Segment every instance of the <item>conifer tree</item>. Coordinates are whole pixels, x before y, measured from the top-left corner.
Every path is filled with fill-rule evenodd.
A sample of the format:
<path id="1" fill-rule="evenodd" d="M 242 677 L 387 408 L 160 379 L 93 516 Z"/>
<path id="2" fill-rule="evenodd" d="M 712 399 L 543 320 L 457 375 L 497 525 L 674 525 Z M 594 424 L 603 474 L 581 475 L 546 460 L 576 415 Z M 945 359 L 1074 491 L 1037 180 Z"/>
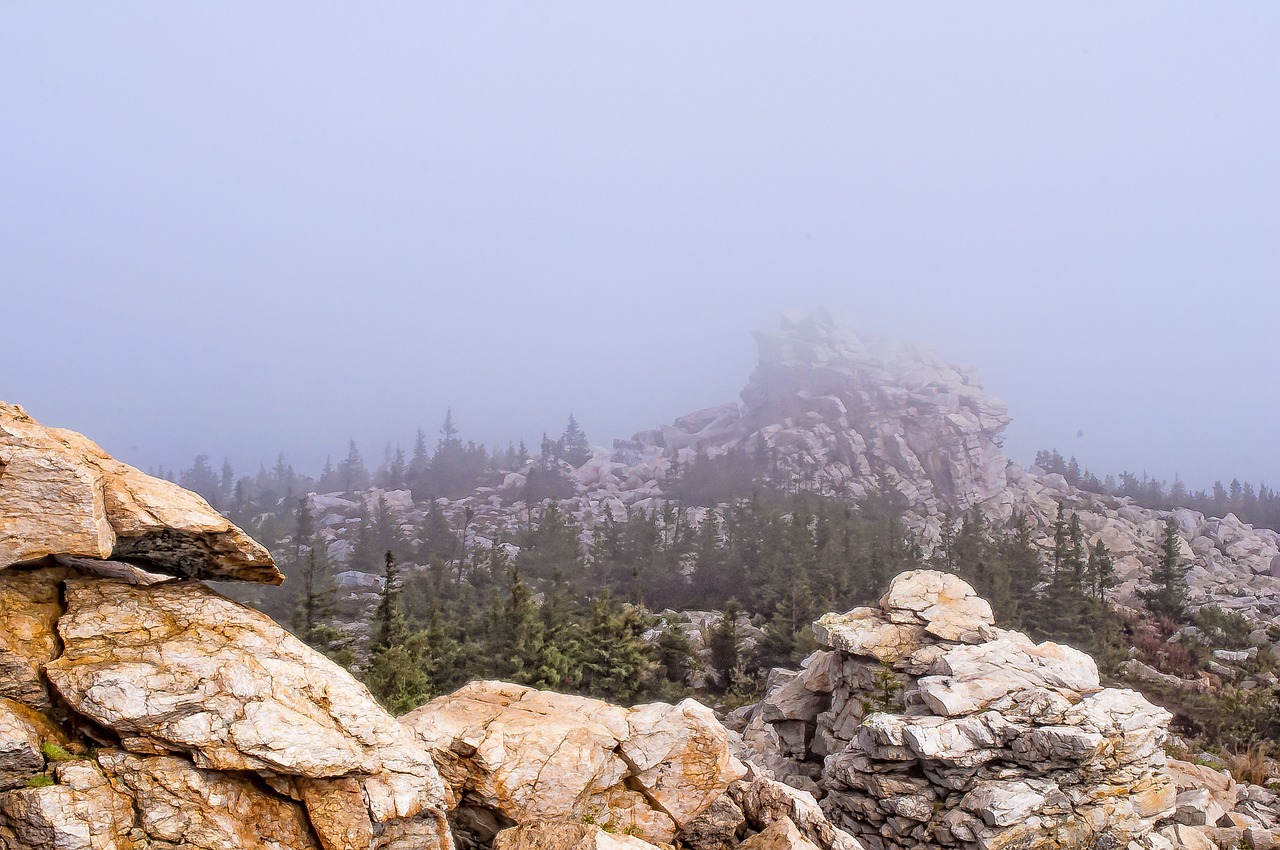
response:
<path id="1" fill-rule="evenodd" d="M 711 629 L 707 642 L 710 653 L 710 662 L 719 679 L 722 689 L 727 690 L 731 683 L 733 672 L 740 662 L 738 647 L 739 637 L 737 619 L 741 613 L 741 607 L 736 598 L 730 598 L 726 604 L 719 622 Z"/>
<path id="2" fill-rule="evenodd" d="M 338 465 L 337 474 L 344 492 L 350 495 L 369 486 L 370 481 L 369 474 L 364 464 L 355 440 L 351 439 L 349 443 L 348 456 Z"/>
<path id="3" fill-rule="evenodd" d="M 643 635 L 648 625 L 641 611 L 633 605 L 616 606 L 607 591 L 595 600 L 587 630 L 583 663 L 583 688 L 593 695 L 626 705 L 632 704 L 645 686 L 655 665 L 650 659 Z"/>
<path id="4" fill-rule="evenodd" d="M 558 457 L 566 461 L 575 468 L 582 466 L 592 456 L 586 436 L 579 426 L 573 414 L 571 413 L 565 430 L 556 444 L 556 453 Z"/>
<path id="5" fill-rule="evenodd" d="M 372 657 L 365 678 L 371 693 L 393 714 L 402 713 L 426 701 L 431 695 L 430 681 L 427 674 L 426 663 L 429 648 L 425 633 L 411 633 L 400 601 L 401 579 L 394 554 L 388 549 L 384 557 L 384 582 L 375 619 L 375 629 L 371 645 Z"/>
<path id="6" fill-rule="evenodd" d="M 1159 560 L 1149 577 L 1155 587 L 1140 592 L 1152 612 L 1175 619 L 1182 617 L 1185 613 L 1187 602 L 1188 587 L 1186 579 L 1187 567 L 1181 564 L 1180 553 L 1180 539 L 1176 520 L 1171 516 L 1166 519 Z"/>
<path id="7" fill-rule="evenodd" d="M 393 553 L 388 549 L 384 556 L 384 579 L 375 616 L 375 630 L 372 646 L 374 650 L 383 650 L 395 645 L 403 643 L 408 636 L 409 628 L 400 602 L 401 584 L 399 567 Z"/>

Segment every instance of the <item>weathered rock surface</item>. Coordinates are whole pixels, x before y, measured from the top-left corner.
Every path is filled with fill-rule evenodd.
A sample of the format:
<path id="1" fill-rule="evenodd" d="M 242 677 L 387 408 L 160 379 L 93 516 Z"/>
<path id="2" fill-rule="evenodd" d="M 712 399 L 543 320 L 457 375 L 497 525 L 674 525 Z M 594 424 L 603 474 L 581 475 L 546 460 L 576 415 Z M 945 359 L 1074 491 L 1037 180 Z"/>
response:
<path id="1" fill-rule="evenodd" d="M 689 699 L 677 705 L 655 704 L 626 709 L 588 698 L 556 694 L 498 682 L 473 682 L 402 717 L 431 748 L 456 795 L 468 797 L 520 824 L 536 820 L 583 819 L 666 844 L 746 771 L 731 754 L 727 733 L 708 709 Z"/>
<path id="2" fill-rule="evenodd" d="M 62 611 L 61 583 L 68 573 L 64 568 L 55 567 L 43 569 L 10 569 L 0 571 L 0 695 L 40 708 L 46 708 L 50 705 L 43 679 L 44 666 L 57 655 L 59 645 L 55 625 Z"/>
<path id="3" fill-rule="evenodd" d="M 36 713 L 24 705 L 0 698 L 0 791 L 23 786 L 32 777 L 43 769 L 45 761 L 41 751 L 41 745 L 47 737 L 46 725 Z"/>
<path id="4" fill-rule="evenodd" d="M 786 316 L 777 331 L 758 334 L 759 362 L 738 403 L 721 405 L 680 417 L 673 423 L 615 442 L 612 452 L 601 448 L 577 469 L 562 461 L 559 470 L 575 491 L 558 503 L 583 529 L 585 545 L 593 529 L 610 518 L 620 522 L 628 511 L 660 509 L 669 497 L 663 488 L 675 464 L 684 469 L 700 455 L 714 459 L 735 452 L 747 457 L 768 455 L 773 482 L 837 498 L 856 499 L 885 488 L 900 497 L 907 509 L 905 524 L 927 554 L 941 542 L 944 524 L 971 508 L 980 508 L 990 523 L 1005 524 L 1017 513 L 1028 518 L 1039 545 L 1048 550 L 1060 503 L 1079 517 L 1089 545 L 1102 541 L 1113 554 L 1120 583 L 1111 593 L 1118 601 L 1130 603 L 1158 560 L 1163 521 L 1171 515 L 1177 522 L 1194 604 L 1214 603 L 1263 624 L 1280 615 L 1280 554 L 1280 532 L 1252 528 L 1232 515 L 1214 519 L 1188 509 L 1170 512 L 1141 508 L 1127 499 L 1083 491 L 1059 475 L 1011 462 L 1000 447 L 1010 418 L 1004 404 L 983 391 L 975 375 L 926 349 L 858 335 L 849 323 L 820 311 L 807 316 Z M 529 508 L 519 496 L 535 461 L 508 473 L 502 488 L 485 487 L 437 508 L 455 525 L 466 519 L 478 548 L 517 537 Z M 330 494 L 313 496 L 313 505 L 332 557 L 341 560 L 354 544 L 356 501 Z M 399 522 L 421 523 L 427 509 L 404 490 L 370 490 L 359 501 L 386 498 Z M 679 522 L 696 527 L 713 508 L 687 508 Z"/>
<path id="5" fill-rule="evenodd" d="M 133 833 L 134 815 L 131 799 L 113 789 L 99 765 L 87 760 L 61 762 L 55 769 L 57 784 L 43 787 L 21 788 L 0 795 L 0 849 L 9 850 L 132 850 L 138 846 Z"/>
<path id="6" fill-rule="evenodd" d="M 567 823 L 551 821 L 536 821 L 528 824 L 504 830 L 497 835 L 493 844 L 493 850 L 654 850 L 654 845 L 632 835 L 608 832 L 598 826 L 578 823 Z"/>
<path id="7" fill-rule="evenodd" d="M 1174 814 L 1176 789 L 1164 770 L 1163 740 L 1169 715 L 1132 691 L 1101 688 L 1093 659 L 1071 648 L 1050 643 L 1035 644 L 1022 635 L 993 627 L 989 609 L 958 577 L 917 570 L 897 576 L 877 607 L 821 618 L 814 631 L 833 650 L 814 653 L 795 677 L 774 677 L 777 684 L 760 706 L 736 714 L 749 755 L 790 783 L 816 791 L 829 817 L 869 847 L 1062 848 L 1131 840 L 1146 835 L 1160 818 Z M 918 626 L 909 641 L 884 641 L 891 627 Z M 801 691 L 821 698 L 796 700 Z"/>
<path id="8" fill-rule="evenodd" d="M 151 477 L 114 459 L 88 439 L 72 431 L 43 427 L 17 406 L 0 402 L 0 569 L 15 563 L 36 561 L 54 554 L 134 562 L 148 570 L 187 577 L 279 583 L 283 580 L 266 549 L 220 515 L 200 497 L 172 483 Z"/>
<path id="9" fill-rule="evenodd" d="M 740 846 L 744 850 L 819 850 L 817 845 L 805 838 L 789 818 L 784 817 L 776 821 L 761 832 L 744 841 Z"/>
<path id="10" fill-rule="evenodd" d="M 118 751 L 99 752 L 99 763 L 117 792 L 133 801 L 139 827 L 148 839 L 209 850 L 318 850 L 301 805 L 273 793 L 248 778 L 197 768 L 185 758 L 169 756 L 146 757 Z"/>
<path id="11" fill-rule="evenodd" d="M 119 580 L 75 578 L 66 580 L 66 612 L 57 624 L 65 649 L 45 670 L 58 693 L 75 711 L 116 732 L 127 749 L 142 753 L 185 753 L 200 768 L 224 771 L 265 771 L 279 777 L 295 777 L 303 786 L 303 798 L 322 816 L 332 812 L 326 798 L 350 789 L 306 786 L 309 781 L 345 780 L 358 786 L 369 832 L 377 835 L 382 824 L 443 812 L 451 801 L 428 753 L 404 727 L 389 716 L 349 674 L 293 637 L 264 615 L 241 606 L 195 581 L 174 581 L 142 588 Z M 327 835 L 326 817 L 313 818 L 318 834 Z M 345 832 L 352 814 L 343 806 Z"/>

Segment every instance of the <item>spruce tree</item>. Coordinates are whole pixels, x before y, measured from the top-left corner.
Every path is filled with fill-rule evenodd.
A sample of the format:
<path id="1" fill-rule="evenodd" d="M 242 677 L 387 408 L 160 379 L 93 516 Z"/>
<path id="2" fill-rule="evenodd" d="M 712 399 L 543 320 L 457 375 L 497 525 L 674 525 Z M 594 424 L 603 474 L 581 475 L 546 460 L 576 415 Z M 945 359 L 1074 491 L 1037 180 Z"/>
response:
<path id="1" fill-rule="evenodd" d="M 426 671 L 428 650 L 426 634 L 411 633 L 400 601 L 401 583 L 398 566 L 394 554 L 388 549 L 384 557 L 385 578 L 375 619 L 375 630 L 371 644 L 372 656 L 366 675 L 366 683 L 373 695 L 393 714 L 400 714 L 426 701 L 431 695 L 430 681 Z"/>
<path id="2" fill-rule="evenodd" d="M 1188 589 L 1186 578 L 1188 568 L 1180 563 L 1180 539 L 1176 520 L 1171 516 L 1166 519 L 1159 560 L 1149 577 L 1154 587 L 1140 592 L 1150 611 L 1159 615 L 1179 620 L 1186 612 Z"/>
<path id="3" fill-rule="evenodd" d="M 556 444 L 557 456 L 576 468 L 581 466 L 589 460 L 591 456 L 590 448 L 586 436 L 571 413 L 565 430 Z"/>

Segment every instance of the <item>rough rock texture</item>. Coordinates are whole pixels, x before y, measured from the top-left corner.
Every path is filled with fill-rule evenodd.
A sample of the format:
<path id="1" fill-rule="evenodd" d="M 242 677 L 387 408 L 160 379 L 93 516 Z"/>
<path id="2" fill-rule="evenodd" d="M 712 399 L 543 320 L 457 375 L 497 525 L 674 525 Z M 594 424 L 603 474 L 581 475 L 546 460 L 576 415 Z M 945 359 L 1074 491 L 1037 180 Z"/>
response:
<path id="1" fill-rule="evenodd" d="M 264 615 L 241 606 L 196 581 L 174 581 L 143 588 L 118 580 L 73 578 L 66 581 L 66 612 L 57 625 L 66 648 L 45 670 L 60 695 L 75 711 L 116 732 L 126 748 L 139 753 L 185 753 L 201 768 L 225 771 L 265 771 L 279 777 L 296 777 L 320 837 L 350 831 L 353 816 L 371 836 L 402 829 L 398 822 L 422 817 L 436 823 L 451 801 L 428 753 L 403 726 L 390 717 L 349 674 L 293 637 Z M 332 804 L 331 797 L 346 800 L 358 791 L 359 813 Z M 341 812 L 341 825 L 330 826 L 333 813 Z"/>
<path id="2" fill-rule="evenodd" d="M 666 844 L 746 771 L 731 753 L 726 732 L 710 711 L 691 699 L 677 705 L 655 704 L 626 709 L 588 698 L 564 695 L 498 682 L 473 682 L 404 716 L 401 721 L 415 730 L 434 753 L 456 795 L 472 799 L 520 824 L 535 820 L 572 819 L 597 823 Z"/>
<path id="3" fill-rule="evenodd" d="M 169 756 L 144 757 L 117 751 L 107 751 L 98 754 L 98 760 L 114 788 L 133 801 L 141 831 L 150 839 L 209 850 L 312 850 L 316 847 L 301 805 L 282 798 L 248 778 L 199 769 L 184 758 Z"/>
<path id="4" fill-rule="evenodd" d="M 831 651 L 815 652 L 796 676 L 778 676 L 762 704 L 736 714 L 749 754 L 780 777 L 820 795 L 827 815 L 870 847 L 1061 848 L 1125 841 L 1147 834 L 1159 818 L 1174 813 L 1176 790 L 1164 770 L 1163 740 L 1170 716 L 1133 691 L 1100 688 L 1095 662 L 1081 652 L 1053 643 L 1034 644 L 1023 635 L 993 627 L 989 610 L 959 578 L 930 571 L 913 571 L 897 576 L 878 607 L 823 617 L 814 629 Z M 909 641 L 883 641 L 889 626 L 918 627 Z"/>
<path id="5" fill-rule="evenodd" d="M 805 838 L 789 818 L 783 817 L 772 824 L 764 830 L 743 842 L 740 846 L 743 850 L 819 850 L 817 845 Z"/>
<path id="6" fill-rule="evenodd" d="M 57 784 L 44 787 L 16 789 L 0 795 L 0 847 L 4 850 L 131 850 L 139 846 L 133 833 L 134 815 L 130 799 L 113 788 L 99 766 L 87 759 L 59 763 L 55 769 Z"/>
<path id="7" fill-rule="evenodd" d="M 32 777 L 43 770 L 45 763 L 40 746 L 48 736 L 47 725 L 39 715 L 23 704 L 0 698 L 0 791 L 23 786 Z"/>
<path id="8" fill-rule="evenodd" d="M 198 580 L 157 576 L 137 566 L 186 574 L 266 578 L 227 553 L 253 553 L 230 526 L 194 531 L 193 496 L 176 495 L 114 462 L 77 435 L 40 428 L 15 409 L 4 408 L 0 508 L 9 560 L 0 578 L 0 848 L 87 850 L 453 850 L 455 829 L 471 847 L 486 844 L 505 828 L 499 846 L 636 850 L 686 834 L 702 850 L 719 850 L 785 816 L 803 832 L 839 836 L 811 801 L 780 795 L 733 757 L 729 734 L 709 710 L 693 701 L 631 708 L 496 683 L 476 683 L 413 714 L 407 726 L 386 714 L 351 676 L 263 615 L 221 596 Z M 825 850 L 859 850 L 846 836 L 819 845 Z"/>
<path id="9" fill-rule="evenodd" d="M 43 680 L 44 666 L 55 657 L 60 647 L 54 626 L 62 612 L 61 583 L 68 573 L 64 568 L 54 567 L 43 569 L 11 569 L 0 571 L 0 696 L 10 698 L 38 708 L 48 708 L 50 704 Z"/>
<path id="10" fill-rule="evenodd" d="M 776 822 L 784 819 L 790 821 L 806 839 L 824 850 L 862 850 L 862 845 L 849 833 L 835 826 L 827 817 L 812 794 L 783 784 L 749 763 L 747 776 L 730 786 L 729 795 L 739 806 L 750 826 L 763 831 Z"/>
<path id="11" fill-rule="evenodd" d="M 136 563 L 151 571 L 191 577 L 279 583 L 283 580 L 266 549 L 220 515 L 200 497 L 172 483 L 151 477 L 114 459 L 88 439 L 75 432 L 41 426 L 17 406 L 0 402 L 0 568 L 58 554 Z"/>
<path id="12" fill-rule="evenodd" d="M 1214 850 L 1221 847 L 1232 848 L 1244 846 L 1256 850 L 1270 850 L 1280 845 L 1280 800 L 1274 790 L 1244 783 L 1236 783 L 1228 772 L 1200 764 L 1170 759 L 1167 770 L 1178 792 L 1175 816 L 1159 830 L 1159 836 L 1175 847 L 1185 847 L 1194 850 Z"/>
<path id="13" fill-rule="evenodd" d="M 536 821 L 528 824 L 507 829 L 498 834 L 493 845 L 493 850 L 654 850 L 654 845 L 631 835 L 607 832 L 599 826 L 576 823 Z"/>

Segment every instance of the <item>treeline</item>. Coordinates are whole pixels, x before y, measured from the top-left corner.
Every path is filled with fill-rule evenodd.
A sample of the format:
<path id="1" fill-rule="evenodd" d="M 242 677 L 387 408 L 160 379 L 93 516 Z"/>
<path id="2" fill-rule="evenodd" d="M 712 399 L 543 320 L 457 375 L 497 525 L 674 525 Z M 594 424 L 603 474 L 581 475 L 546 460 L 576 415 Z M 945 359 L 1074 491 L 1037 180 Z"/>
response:
<path id="1" fill-rule="evenodd" d="M 536 460 L 525 495 L 532 499 L 560 498 L 572 493 L 572 484 L 563 476 L 562 462 L 576 468 L 591 458 L 590 443 L 572 413 L 562 435 L 553 441 L 544 433 L 537 456 L 531 454 L 523 441 L 491 452 L 483 445 L 463 438 L 450 409 L 433 447 L 421 427 L 417 430 L 411 453 L 398 446 L 386 445 L 382 462 L 371 471 L 354 439 L 349 441 L 346 455 L 335 464 L 329 457 L 317 477 L 298 473 L 281 452 L 272 467 L 261 466 L 255 475 L 237 477 L 231 464 L 225 458 L 216 472 L 208 454 L 197 455 L 189 468 L 178 471 L 159 466 L 148 470 L 150 474 L 176 482 L 202 496 L 215 508 L 238 520 L 265 511 L 271 511 L 309 492 L 354 494 L 370 487 L 411 490 L 416 502 L 442 497 L 458 498 L 485 484 L 492 484 L 498 473 L 521 469 Z"/>
<path id="2" fill-rule="evenodd" d="M 1212 517 L 1222 517 L 1231 512 L 1242 521 L 1256 526 L 1280 530 L 1280 492 L 1260 482 L 1257 486 L 1234 477 L 1226 486 L 1218 479 L 1211 488 L 1192 491 L 1176 476 L 1172 483 L 1149 476 L 1146 472 L 1139 474 L 1127 471 L 1100 479 L 1087 469 L 1082 469 L 1074 456 L 1066 459 L 1055 449 L 1038 451 L 1034 464 L 1048 472 L 1061 474 L 1071 484 L 1085 490 L 1103 495 L 1128 497 L 1141 506 L 1163 510 L 1188 508 Z"/>
<path id="3" fill-rule="evenodd" d="M 533 514 L 525 531 L 489 546 L 466 548 L 465 528 L 453 528 L 434 509 L 409 533 L 397 523 L 383 500 L 361 525 L 357 542 L 344 565 L 330 565 L 305 499 L 291 516 L 295 527 L 282 543 L 294 592 L 261 599 L 268 612 L 291 625 L 300 637 L 349 663 L 367 649 L 364 674 L 372 690 L 397 710 L 475 678 L 490 677 L 625 702 L 679 696 L 696 667 L 717 693 L 750 694 L 769 667 L 791 663 L 814 647 L 808 626 L 823 613 L 874 600 L 898 571 L 921 565 L 918 551 L 906 540 L 899 504 L 876 497 L 858 508 L 805 495 L 784 499 L 763 492 L 691 522 L 692 513 L 673 507 L 606 518 L 584 541 L 582 530 L 553 500 Z M 332 581 L 335 568 L 362 567 L 380 549 L 384 580 L 375 629 L 368 647 L 351 646 L 332 625 L 360 617 L 359 610 L 344 609 Z M 694 654 L 676 616 L 655 611 L 722 610 L 721 625 L 706 635 L 709 665 Z M 764 636 L 750 653 L 739 658 L 737 629 L 749 618 L 761 626 Z"/>
<path id="4" fill-rule="evenodd" d="M 874 603 L 897 572 L 925 566 L 957 572 L 993 603 L 998 624 L 1087 649 L 1113 667 L 1120 659 L 1118 624 L 1104 594 L 1114 583 L 1114 564 L 1104 545 L 1087 546 L 1077 515 L 1060 510 L 1050 550 L 1042 552 L 1026 516 L 994 528 L 977 509 L 946 523 L 940 547 L 926 560 L 904 531 L 901 502 L 880 494 L 856 506 L 803 492 L 788 494 L 759 490 L 750 497 L 712 511 L 663 508 L 603 519 L 588 536 L 553 500 L 531 516 L 528 527 L 508 540 L 468 549 L 465 526 L 452 527 L 434 507 L 414 529 L 399 526 L 383 500 L 361 524 L 356 544 L 344 564 L 330 565 L 304 501 L 291 516 L 295 526 L 283 545 L 294 592 L 262 601 L 269 611 L 307 641 L 358 667 L 372 690 L 394 710 L 403 710 L 474 678 L 491 677 L 627 703 L 679 697 L 695 679 L 729 702 L 753 698 L 770 667 L 793 666 L 816 647 L 809 624 L 824 613 Z M 335 567 L 373 569 L 376 562 L 384 576 L 379 608 L 367 645 L 354 644 L 333 626 L 366 617 L 361 608 L 339 599 L 332 582 Z M 723 612 L 696 652 L 674 611 Z M 1186 593 L 1176 568 L 1171 577 L 1171 607 Z M 741 652 L 743 628 L 757 637 Z"/>

